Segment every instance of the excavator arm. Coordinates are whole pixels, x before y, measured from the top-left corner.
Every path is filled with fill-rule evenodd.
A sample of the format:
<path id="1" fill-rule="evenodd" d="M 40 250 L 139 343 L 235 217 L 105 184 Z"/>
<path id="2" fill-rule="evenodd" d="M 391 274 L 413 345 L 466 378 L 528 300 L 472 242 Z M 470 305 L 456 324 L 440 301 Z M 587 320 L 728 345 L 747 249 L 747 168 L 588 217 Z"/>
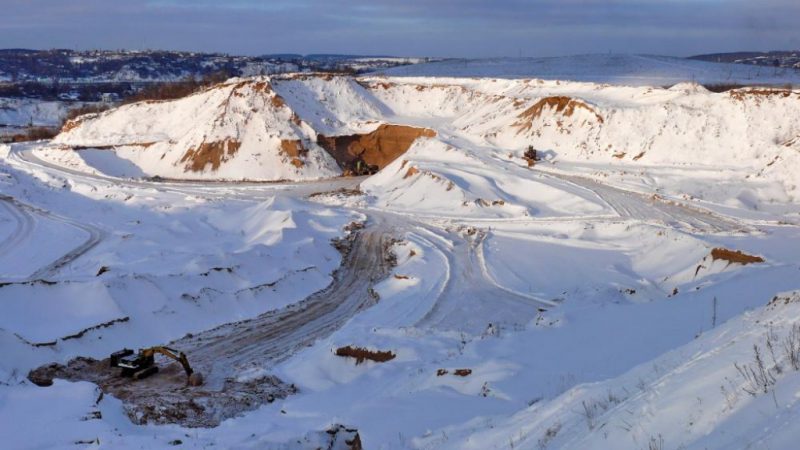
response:
<path id="1" fill-rule="evenodd" d="M 129 349 L 124 349 L 111 355 L 110 360 L 111 367 L 118 367 L 122 368 L 122 375 L 140 379 L 145 378 L 157 372 L 158 368 L 155 364 L 155 355 L 159 354 L 163 355 L 180 363 L 187 375 L 187 383 L 192 386 L 198 386 L 203 384 L 203 379 L 202 374 L 195 372 L 190 365 L 186 356 L 183 352 L 164 346 L 156 346 L 139 350 L 138 354 L 132 357 L 133 351 Z"/>
<path id="2" fill-rule="evenodd" d="M 148 358 L 152 357 L 157 353 L 161 354 L 179 362 L 182 366 L 186 373 L 187 377 L 191 377 L 194 372 L 190 365 L 186 356 L 183 352 L 164 346 L 157 346 L 142 350 L 142 354 Z"/>

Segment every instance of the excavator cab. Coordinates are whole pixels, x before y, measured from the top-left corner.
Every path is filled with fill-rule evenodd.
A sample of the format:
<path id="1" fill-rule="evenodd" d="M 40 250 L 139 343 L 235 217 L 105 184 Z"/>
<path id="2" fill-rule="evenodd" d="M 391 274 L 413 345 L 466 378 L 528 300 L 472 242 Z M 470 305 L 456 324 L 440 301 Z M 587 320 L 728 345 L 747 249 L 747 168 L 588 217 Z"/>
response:
<path id="1" fill-rule="evenodd" d="M 193 386 L 197 386 L 203 383 L 202 375 L 194 372 L 190 365 L 186 356 L 183 352 L 178 351 L 168 347 L 158 346 L 141 349 L 135 355 L 133 350 L 125 348 L 110 355 L 110 366 L 113 368 L 118 368 L 122 369 L 120 375 L 126 377 L 130 377 L 138 380 L 148 377 L 158 372 L 159 368 L 155 363 L 155 354 L 159 353 L 179 362 L 182 366 L 187 375 L 187 383 Z"/>

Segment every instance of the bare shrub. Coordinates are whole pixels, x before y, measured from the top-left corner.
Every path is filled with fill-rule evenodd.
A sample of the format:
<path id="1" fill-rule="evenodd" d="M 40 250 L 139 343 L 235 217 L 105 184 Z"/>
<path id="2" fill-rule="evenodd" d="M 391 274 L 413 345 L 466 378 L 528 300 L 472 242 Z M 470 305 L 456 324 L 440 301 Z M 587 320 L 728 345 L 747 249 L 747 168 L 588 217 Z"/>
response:
<path id="1" fill-rule="evenodd" d="M 758 345 L 753 345 L 754 353 L 753 363 L 741 365 L 734 363 L 734 365 L 746 383 L 743 390 L 753 396 L 763 393 L 766 394 L 773 388 L 777 380 L 770 369 L 766 367 L 766 365 L 761 355 Z"/>
<path id="2" fill-rule="evenodd" d="M 125 99 L 122 104 L 136 103 L 142 101 L 154 101 L 171 100 L 185 97 L 212 85 L 220 83 L 228 79 L 230 75 L 223 71 L 211 74 L 199 79 L 192 78 L 182 81 L 154 84 L 143 89 L 134 95 Z"/>
<path id="3" fill-rule="evenodd" d="M 788 336 L 786 336 L 783 342 L 783 348 L 784 354 L 793 370 L 800 371 L 800 324 L 795 323 L 793 326 Z"/>
<path id="4" fill-rule="evenodd" d="M 596 427 L 598 417 L 607 411 L 612 407 L 626 400 L 611 391 L 609 389 L 606 395 L 598 400 L 593 398 L 588 401 L 582 401 L 582 410 L 578 413 L 583 416 L 590 431 Z"/>
<path id="5" fill-rule="evenodd" d="M 9 140 L 12 142 L 22 142 L 42 140 L 47 139 L 51 139 L 57 135 L 57 130 L 51 128 L 43 127 L 33 127 L 28 129 L 23 133 L 11 136 Z"/>
<path id="6" fill-rule="evenodd" d="M 562 426 L 560 422 L 555 423 L 546 429 L 544 435 L 537 441 L 537 446 L 540 450 L 544 450 L 557 435 L 561 429 Z"/>
<path id="7" fill-rule="evenodd" d="M 648 450 L 663 450 L 664 448 L 664 441 L 663 437 L 660 433 L 657 437 L 651 437 L 649 442 L 648 445 Z"/>
<path id="8" fill-rule="evenodd" d="M 590 431 L 594 429 L 596 425 L 596 417 L 600 414 L 598 402 L 592 400 L 588 402 L 586 401 L 582 401 L 582 409 L 581 413 L 586 421 L 588 428 Z"/>
<path id="9" fill-rule="evenodd" d="M 68 111 L 64 119 L 64 123 L 74 119 L 80 116 L 88 114 L 97 114 L 105 111 L 109 109 L 114 105 L 106 103 L 102 103 L 100 104 L 89 104 L 79 107 L 71 109 Z"/>

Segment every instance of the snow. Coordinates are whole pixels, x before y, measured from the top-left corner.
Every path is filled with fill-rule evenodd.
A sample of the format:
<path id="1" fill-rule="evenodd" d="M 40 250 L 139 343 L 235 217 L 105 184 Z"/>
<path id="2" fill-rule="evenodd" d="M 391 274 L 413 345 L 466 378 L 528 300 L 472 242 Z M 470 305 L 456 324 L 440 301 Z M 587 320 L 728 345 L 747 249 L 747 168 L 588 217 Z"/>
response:
<path id="1" fill-rule="evenodd" d="M 691 82 L 665 88 L 538 80 L 453 78 L 448 77 L 364 77 L 290 76 L 236 80 L 176 102 L 129 105 L 85 121 L 53 142 L 0 147 L 0 278 L 0 338 L 0 395 L 0 439 L 18 449 L 68 446 L 79 440 L 95 440 L 115 448 L 163 447 L 178 438 L 184 447 L 313 448 L 334 423 L 356 428 L 366 449 L 522 448 L 526 449 L 647 448 L 652 444 L 666 449 L 795 448 L 800 379 L 783 349 L 800 314 L 798 170 L 800 95 L 797 91 L 712 93 Z M 42 389 L 24 380 L 29 369 L 79 356 L 101 358 L 120 348 L 160 344 L 271 311 L 305 307 L 299 302 L 328 285 L 343 258 L 329 240 L 346 235 L 353 221 L 364 222 L 369 233 L 389 235 L 396 264 L 386 278 L 369 281 L 375 300 L 317 339 L 276 360 L 254 360 L 225 372 L 243 384 L 273 374 L 299 391 L 207 429 L 131 424 L 120 401 L 107 394 L 99 403 L 94 385 L 61 381 Z M 317 136 L 370 132 L 383 123 L 423 126 L 435 130 L 372 177 L 314 180 L 340 174 L 335 162 L 315 144 Z M 238 138 L 243 146 L 217 169 L 187 174 L 178 162 L 190 145 L 228 138 Z M 776 382 L 767 394 L 750 395 L 736 365 L 753 364 L 753 345 L 758 344 Z M 359 364 L 334 352 L 345 345 L 394 353 L 394 360 Z M 307 141 L 309 163 L 298 169 L 279 153 L 280 138 Z M 761 256 L 765 262 L 746 265 L 711 258 L 715 247 Z M 675 61 L 646 57 L 630 69 L 648 78 L 647 65 L 663 67 Z M 529 144 L 540 152 L 533 168 L 522 157 Z M 293 182 L 249 183 L 229 180 L 283 178 Z M 53 433 L 18 433 L 52 423 Z M 556 97 L 538 111 L 525 114 L 542 100 Z M 151 175 L 190 180 L 148 181 Z M 298 341 L 311 322 L 296 329 Z M 103 417 L 81 420 L 98 409 Z M 765 347 L 771 334 L 775 357 Z M 277 348 L 295 341 L 264 343 Z"/>
<path id="2" fill-rule="evenodd" d="M 27 99 L 7 98 L 0 98 L 0 126 L 20 127 L 24 127 L 30 124 L 38 126 L 59 126 L 66 115 L 69 108 L 68 105 L 62 102 Z"/>
<path id="3" fill-rule="evenodd" d="M 667 86 L 685 82 L 708 84 L 737 83 L 744 84 L 773 84 L 798 83 L 800 76 L 796 71 L 738 64 L 716 63 L 665 56 L 624 54 L 590 54 L 559 57 L 535 58 L 504 58 L 467 60 L 457 59 L 395 67 L 378 71 L 378 73 L 391 76 L 472 77 L 497 78 L 537 78 L 549 80 L 580 81 L 640 86 L 644 85 Z"/>
<path id="4" fill-rule="evenodd" d="M 37 283 L 32 286 L 22 285 L 14 285 L 5 287 L 0 294 L 0 301 L 3 305 L 4 313 L 0 321 L 0 327 L 32 343 L 52 342 L 58 338 L 74 334 L 92 326 L 123 318 L 122 313 L 114 302 L 105 286 L 99 282 L 92 283 L 68 284 L 55 288 Z"/>

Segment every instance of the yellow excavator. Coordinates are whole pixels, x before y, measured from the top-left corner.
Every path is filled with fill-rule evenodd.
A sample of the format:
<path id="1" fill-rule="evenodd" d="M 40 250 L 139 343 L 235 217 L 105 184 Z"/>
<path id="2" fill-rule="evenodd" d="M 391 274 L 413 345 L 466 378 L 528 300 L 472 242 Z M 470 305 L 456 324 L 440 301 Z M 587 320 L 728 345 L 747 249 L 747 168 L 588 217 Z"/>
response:
<path id="1" fill-rule="evenodd" d="M 112 353 L 110 357 L 110 365 L 113 369 L 117 367 L 122 369 L 121 375 L 127 377 L 131 377 L 138 380 L 148 377 L 158 372 L 159 368 L 155 363 L 155 355 L 160 354 L 179 362 L 182 366 L 187 375 L 187 384 L 191 386 L 198 386 L 203 384 L 203 379 L 202 374 L 195 372 L 190 365 L 186 356 L 183 352 L 164 346 L 156 346 L 142 349 L 140 349 L 134 356 L 134 351 L 126 348 L 122 350 Z"/>

